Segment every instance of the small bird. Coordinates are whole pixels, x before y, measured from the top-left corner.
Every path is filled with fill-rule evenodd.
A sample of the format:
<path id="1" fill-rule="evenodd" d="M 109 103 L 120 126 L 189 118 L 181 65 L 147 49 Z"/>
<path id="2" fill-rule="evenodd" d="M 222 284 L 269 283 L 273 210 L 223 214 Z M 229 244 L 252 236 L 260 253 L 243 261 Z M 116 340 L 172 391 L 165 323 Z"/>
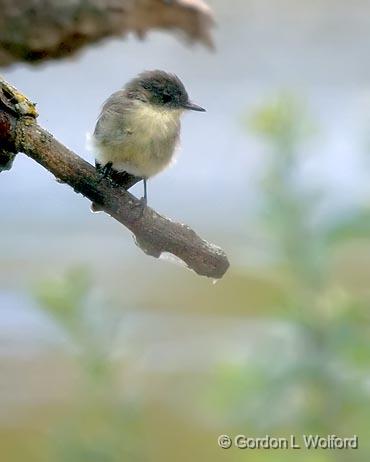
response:
<path id="1" fill-rule="evenodd" d="M 171 163 L 180 135 L 180 118 L 184 111 L 191 110 L 205 112 L 203 108 L 190 101 L 186 90 L 180 79 L 175 75 L 159 70 L 145 71 L 127 83 L 124 88 L 112 94 L 104 104 L 96 125 L 92 140 L 96 158 L 95 161 L 96 167 L 103 177 L 107 177 L 117 184 L 121 183 L 129 187 L 142 179 L 144 183 L 144 196 L 141 200 L 143 204 L 147 205 L 147 179 L 157 174 L 163 170 Z"/>

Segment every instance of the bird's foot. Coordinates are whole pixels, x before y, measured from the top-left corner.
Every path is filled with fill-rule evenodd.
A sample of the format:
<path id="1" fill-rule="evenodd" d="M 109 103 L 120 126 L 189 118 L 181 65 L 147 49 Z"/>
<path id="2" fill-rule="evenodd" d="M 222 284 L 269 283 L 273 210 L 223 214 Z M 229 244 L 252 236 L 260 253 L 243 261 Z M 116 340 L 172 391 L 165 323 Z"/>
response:
<path id="1" fill-rule="evenodd" d="M 100 167 L 96 166 L 96 167 L 99 174 L 99 179 L 98 181 L 100 184 L 103 179 L 108 179 L 111 183 L 112 179 L 111 181 L 112 164 L 113 166 L 112 162 L 108 162 L 108 163 L 103 166 L 104 167 L 98 166 Z"/>
<path id="2" fill-rule="evenodd" d="M 111 187 L 113 188 L 117 188 L 122 187 L 122 184 L 116 179 L 112 177 L 114 176 L 109 175 L 107 178 L 107 179 L 109 182 Z"/>

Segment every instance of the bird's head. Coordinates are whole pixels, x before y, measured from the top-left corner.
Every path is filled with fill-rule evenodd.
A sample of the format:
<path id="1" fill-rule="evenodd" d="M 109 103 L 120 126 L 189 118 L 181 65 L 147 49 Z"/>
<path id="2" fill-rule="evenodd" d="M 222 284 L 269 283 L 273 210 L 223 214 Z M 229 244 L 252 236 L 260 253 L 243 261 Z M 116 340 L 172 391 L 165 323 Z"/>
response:
<path id="1" fill-rule="evenodd" d="M 205 112 L 203 108 L 190 101 L 186 90 L 182 82 L 176 75 L 167 73 L 159 70 L 145 71 L 129 82 L 125 87 L 126 93 L 129 98 L 140 100 L 147 103 L 168 109 L 185 110 L 191 110 Z"/>

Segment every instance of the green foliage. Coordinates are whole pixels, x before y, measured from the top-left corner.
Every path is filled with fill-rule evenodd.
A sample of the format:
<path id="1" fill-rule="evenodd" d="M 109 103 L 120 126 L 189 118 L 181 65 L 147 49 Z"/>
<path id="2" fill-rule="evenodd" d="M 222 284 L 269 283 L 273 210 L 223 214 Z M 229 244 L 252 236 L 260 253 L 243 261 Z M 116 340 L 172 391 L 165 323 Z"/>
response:
<path id="1" fill-rule="evenodd" d="M 308 190 L 299 183 L 299 171 L 301 155 L 301 147 L 313 134 L 313 124 L 303 103 L 296 97 L 290 94 L 281 94 L 270 103 L 256 109 L 249 119 L 249 125 L 253 133 L 257 134 L 268 144 L 270 151 L 266 163 L 265 170 L 261 184 L 262 208 L 262 226 L 276 243 L 275 250 L 297 278 L 306 283 L 317 284 L 323 270 L 326 249 L 323 242 L 324 237 L 314 223 L 317 208 L 320 204 L 321 192 Z"/>
<path id="2" fill-rule="evenodd" d="M 60 323 L 72 332 L 73 332 L 81 321 L 80 317 L 84 308 L 92 284 L 89 272 L 84 268 L 72 268 L 62 277 L 51 278 L 40 282 L 35 289 L 35 295 L 41 306 L 54 317 L 57 322 Z"/>
<path id="3" fill-rule="evenodd" d="M 306 113 L 304 103 L 289 92 L 279 94 L 268 103 L 256 109 L 252 115 L 247 121 L 251 129 L 254 133 L 270 143 L 271 147 L 280 151 L 280 155 L 284 157 L 293 156 L 297 153 L 294 151 L 298 146 L 315 132 L 313 120 Z"/>
<path id="4" fill-rule="evenodd" d="M 65 462 L 97 461 L 102 462 L 118 462 L 127 458 L 134 461 L 139 459 L 140 450 L 134 449 L 135 436 L 133 432 L 136 425 L 136 411 L 131 404 L 125 402 L 118 391 L 119 387 L 119 379 L 110 356 L 115 339 L 123 314 L 112 303 L 102 299 L 95 293 L 92 278 L 88 270 L 82 267 L 73 268 L 63 276 L 42 281 L 35 290 L 36 297 L 43 308 L 67 334 L 76 348 L 82 375 L 80 389 L 76 391 L 75 399 L 67 416 L 50 429 L 50 446 L 51 460 Z"/>
<path id="5" fill-rule="evenodd" d="M 369 317 L 370 295 L 368 291 L 358 292 L 345 287 L 333 275 L 337 254 L 356 237 L 370 238 L 369 215 L 367 208 L 353 210 L 333 223 L 318 220 L 318 212 L 325 197 L 325 190 L 315 191 L 298 180 L 303 146 L 314 133 L 305 106 L 293 95 L 282 94 L 267 104 L 256 109 L 248 120 L 248 127 L 267 144 L 267 159 L 260 188 L 261 210 L 257 222 L 262 236 L 268 236 L 273 268 L 281 275 L 283 296 L 276 300 L 276 313 L 284 312 L 283 324 L 287 334 L 275 344 L 260 345 L 245 362 L 225 364 L 216 370 L 212 390 L 205 390 L 206 397 L 202 401 L 207 412 L 213 412 L 216 420 L 226 421 L 238 431 L 241 427 L 250 433 L 291 434 L 310 433 L 351 435 L 357 433 L 363 439 L 370 422 L 370 414 L 363 411 L 370 406 L 367 372 L 370 367 L 370 330 Z M 325 453 L 318 458 L 317 454 L 308 454 L 305 460 L 341 460 L 340 455 Z M 351 460 L 368 461 L 369 448 L 366 442 L 362 450 L 351 456 Z M 259 314 L 265 326 L 265 341 L 274 337 L 268 320 L 264 318 L 264 307 Z M 266 311 L 271 314 L 271 307 L 266 307 Z"/>

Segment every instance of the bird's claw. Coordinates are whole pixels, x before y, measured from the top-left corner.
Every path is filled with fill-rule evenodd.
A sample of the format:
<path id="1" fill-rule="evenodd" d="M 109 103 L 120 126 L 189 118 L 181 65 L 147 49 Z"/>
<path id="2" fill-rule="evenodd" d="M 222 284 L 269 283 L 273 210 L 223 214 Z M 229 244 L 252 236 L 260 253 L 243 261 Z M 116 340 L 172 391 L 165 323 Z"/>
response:
<path id="1" fill-rule="evenodd" d="M 100 182 L 104 179 L 108 179 L 111 184 L 112 182 L 111 174 L 112 168 L 112 163 L 110 162 L 108 162 L 105 166 L 97 168 L 99 175 L 98 183 L 102 183 Z"/>

